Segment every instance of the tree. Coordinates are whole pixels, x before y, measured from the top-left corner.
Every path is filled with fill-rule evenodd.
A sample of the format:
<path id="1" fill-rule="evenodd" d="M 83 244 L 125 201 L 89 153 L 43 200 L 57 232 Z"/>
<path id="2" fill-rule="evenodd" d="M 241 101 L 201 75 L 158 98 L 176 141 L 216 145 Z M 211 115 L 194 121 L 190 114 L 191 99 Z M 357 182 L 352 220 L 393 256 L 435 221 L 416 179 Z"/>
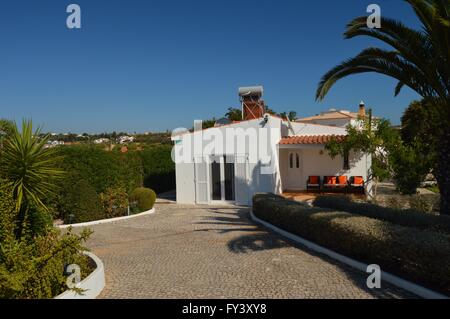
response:
<path id="1" fill-rule="evenodd" d="M 424 98 L 427 104 L 433 105 L 437 115 L 436 121 L 431 123 L 435 129 L 433 134 L 438 142 L 435 146 L 437 157 L 437 164 L 436 175 L 441 195 L 441 201 L 440 208 L 441 214 L 450 214 L 450 127 L 449 123 L 450 115 L 450 0 L 406 0 L 415 12 L 422 25 L 422 30 L 414 30 L 395 20 L 381 17 L 382 28 L 369 28 L 367 24 L 367 16 L 359 17 L 350 22 L 345 33 L 347 39 L 359 36 L 366 36 L 380 40 L 392 48 L 391 50 L 369 47 L 356 56 L 335 67 L 323 76 L 319 84 L 316 94 L 316 99 L 322 100 L 337 81 L 352 74 L 372 72 L 383 74 L 398 80 L 398 84 L 395 88 L 395 95 L 398 95 L 404 86 L 408 86 Z"/>
<path id="2" fill-rule="evenodd" d="M 3 147 L 0 158 L 0 176 L 1 176 L 12 183 L 12 190 L 18 216 L 16 235 L 19 238 L 23 235 L 24 221 L 34 219 L 34 216 L 29 216 L 29 214 L 37 213 L 41 209 L 48 212 L 48 209 L 44 202 L 47 197 L 53 193 L 55 185 L 54 180 L 62 175 L 62 171 L 56 168 L 56 164 L 61 158 L 55 155 L 54 149 L 45 147 L 49 137 L 40 138 L 40 128 L 33 132 L 32 121 L 22 121 L 22 131 L 20 132 L 14 123 L 11 133 L 5 138 Z"/>
<path id="3" fill-rule="evenodd" d="M 401 139 L 397 139 L 398 143 L 391 145 L 388 151 L 389 153 L 389 161 L 392 172 L 392 177 L 399 191 L 404 194 L 416 194 L 418 188 L 424 180 L 427 174 L 430 170 L 429 159 L 426 153 L 421 152 L 416 143 L 408 144 L 402 142 Z"/>
<path id="4" fill-rule="evenodd" d="M 295 121 L 297 118 L 297 112 L 293 111 L 288 112 L 290 113 L 284 112 L 282 112 L 278 114 L 279 116 L 283 118 L 287 118 L 291 121 Z"/>
<path id="5" fill-rule="evenodd" d="M 436 122 L 440 122 L 438 118 L 439 114 L 435 109 L 435 105 L 422 100 L 423 101 L 413 101 L 405 111 L 401 119 L 401 135 L 402 139 L 406 145 L 413 146 L 417 151 L 419 153 L 426 155 L 430 168 L 436 171 L 438 167 L 438 164 L 436 151 L 438 147 L 439 140 L 437 138 L 439 135 L 434 124 Z"/>
<path id="6" fill-rule="evenodd" d="M 369 110 L 369 117 L 360 120 L 360 125 L 355 126 L 351 125 L 347 125 L 347 135 L 345 141 L 339 141 L 335 139 L 325 145 L 325 147 L 329 154 L 333 158 L 338 155 L 345 156 L 351 151 L 369 154 L 372 156 L 371 179 L 375 181 L 374 194 L 376 197 L 378 182 L 382 181 L 390 176 L 389 155 L 388 151 L 395 142 L 398 136 L 392 128 L 389 121 L 384 119 L 372 119 L 371 110 Z"/>
<path id="7" fill-rule="evenodd" d="M 235 108 L 230 107 L 229 109 L 228 107 L 228 111 L 225 115 L 225 117 L 229 119 L 231 121 L 241 121 L 243 117 L 242 118 L 242 113 L 241 109 Z"/>
<path id="8" fill-rule="evenodd" d="M 214 117 L 211 119 L 202 121 L 202 129 L 205 129 L 214 127 L 214 126 L 216 122 L 217 121 L 215 117 Z"/>

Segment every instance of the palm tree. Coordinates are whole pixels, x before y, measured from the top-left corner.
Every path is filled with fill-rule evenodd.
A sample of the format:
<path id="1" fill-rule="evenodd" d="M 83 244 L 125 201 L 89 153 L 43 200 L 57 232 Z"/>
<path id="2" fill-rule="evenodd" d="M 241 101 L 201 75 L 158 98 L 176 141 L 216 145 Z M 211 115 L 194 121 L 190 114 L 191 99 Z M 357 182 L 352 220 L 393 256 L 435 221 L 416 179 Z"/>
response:
<path id="1" fill-rule="evenodd" d="M 32 121 L 22 121 L 22 130 L 20 133 L 15 123 L 12 127 L 11 131 L 6 137 L 4 141 L 0 156 L 0 175 L 12 183 L 13 195 L 16 205 L 16 209 L 18 213 L 16 233 L 17 238 L 21 236 L 24 224 L 31 204 L 35 205 L 41 209 L 48 210 L 44 200 L 54 191 L 54 179 L 62 175 L 62 171 L 57 168 L 57 163 L 61 158 L 55 155 L 54 149 L 44 147 L 48 140 L 48 135 L 40 138 L 41 130 L 39 129 L 33 132 Z"/>
<path id="2" fill-rule="evenodd" d="M 380 40 L 392 48 L 388 50 L 373 47 L 367 48 L 355 57 L 345 61 L 324 75 L 319 84 L 315 99 L 322 100 L 337 81 L 349 75 L 362 73 L 373 72 L 383 74 L 398 80 L 398 84 L 395 88 L 395 95 L 398 95 L 404 86 L 408 86 L 422 96 L 426 102 L 434 104 L 438 114 L 438 120 L 434 120 L 432 124 L 436 129 L 437 148 L 438 160 L 436 175 L 441 195 L 441 214 L 450 214 L 450 0 L 405 0 L 412 8 L 421 22 L 423 30 L 414 30 L 395 20 L 385 18 L 381 18 L 381 29 L 370 29 L 367 24 L 367 17 L 359 17 L 350 22 L 344 35 L 347 39 L 359 36 L 366 36 Z"/>

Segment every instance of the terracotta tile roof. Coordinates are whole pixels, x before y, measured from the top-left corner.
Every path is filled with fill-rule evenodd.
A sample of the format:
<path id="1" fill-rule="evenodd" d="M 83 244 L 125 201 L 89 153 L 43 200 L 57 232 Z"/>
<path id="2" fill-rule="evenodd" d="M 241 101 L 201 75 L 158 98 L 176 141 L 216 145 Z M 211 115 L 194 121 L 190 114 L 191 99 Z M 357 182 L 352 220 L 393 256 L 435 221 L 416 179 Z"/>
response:
<path id="1" fill-rule="evenodd" d="M 342 141 L 345 139 L 345 135 L 322 135 L 306 136 L 298 135 L 300 136 L 295 136 L 285 137 L 280 140 L 279 144 L 282 145 L 286 145 L 307 144 L 325 144 L 329 142 L 334 139 L 338 141 Z"/>

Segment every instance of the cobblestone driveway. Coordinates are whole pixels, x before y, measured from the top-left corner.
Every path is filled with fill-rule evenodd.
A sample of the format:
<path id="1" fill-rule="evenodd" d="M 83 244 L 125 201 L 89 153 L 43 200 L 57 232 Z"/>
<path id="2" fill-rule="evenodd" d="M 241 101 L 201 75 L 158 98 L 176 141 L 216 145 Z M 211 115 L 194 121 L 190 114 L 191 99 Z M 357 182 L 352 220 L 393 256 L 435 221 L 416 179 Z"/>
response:
<path id="1" fill-rule="evenodd" d="M 246 208 L 222 207 L 217 208 L 168 204 L 157 204 L 155 214 L 112 224 L 105 224 L 92 227 L 95 232 L 87 245 L 104 261 L 106 272 L 106 287 L 100 297 L 107 298 L 401 298 L 409 295 L 384 283 L 381 290 L 371 291 L 365 288 L 366 275 L 301 247 L 297 247 L 251 222 Z"/>

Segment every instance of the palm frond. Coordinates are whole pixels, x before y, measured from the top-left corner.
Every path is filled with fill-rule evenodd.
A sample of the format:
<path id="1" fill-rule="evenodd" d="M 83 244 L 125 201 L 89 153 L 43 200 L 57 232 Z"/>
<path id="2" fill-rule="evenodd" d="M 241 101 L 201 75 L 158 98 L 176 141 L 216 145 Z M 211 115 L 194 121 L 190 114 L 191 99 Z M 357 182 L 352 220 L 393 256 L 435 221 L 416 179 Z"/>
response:
<path id="1" fill-rule="evenodd" d="M 341 79 L 349 75 L 363 73 L 373 72 L 383 74 L 394 78 L 408 86 L 414 90 L 423 94 L 433 94 L 429 90 L 425 76 L 422 73 L 416 66 L 403 59 L 394 51 L 388 51 L 377 48 L 369 48 L 364 50 L 355 57 L 348 60 L 337 66 L 324 75 L 319 84 L 316 94 L 317 100 L 322 100 L 336 82 Z"/>

